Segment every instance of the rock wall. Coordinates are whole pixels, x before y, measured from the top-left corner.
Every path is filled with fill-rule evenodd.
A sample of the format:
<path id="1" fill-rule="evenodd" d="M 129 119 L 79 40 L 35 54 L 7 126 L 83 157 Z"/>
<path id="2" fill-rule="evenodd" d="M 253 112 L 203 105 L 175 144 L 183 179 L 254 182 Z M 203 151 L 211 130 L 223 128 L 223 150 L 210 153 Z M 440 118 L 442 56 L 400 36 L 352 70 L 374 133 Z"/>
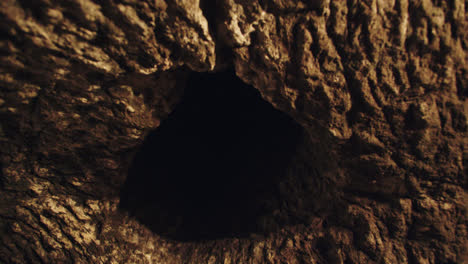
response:
<path id="1" fill-rule="evenodd" d="M 110 0 L 2 0 L 0 7 L 0 262 L 12 263 L 463 263 L 467 261 L 467 194 L 468 0 L 407 0 L 288 1 L 276 0 L 203 0 L 114 1 Z M 290 205 L 278 214 L 307 215 L 307 219 L 264 235 L 194 242 L 179 242 L 160 237 L 118 208 L 120 190 L 132 157 L 149 131 L 156 128 L 174 108 L 182 95 L 189 72 L 221 71 L 233 67 L 237 76 L 260 91 L 264 99 L 296 120 L 306 131 L 302 162 L 315 168 L 314 172 L 301 172 L 298 182 L 290 181 Z M 300 187 L 308 182 L 315 188 Z"/>

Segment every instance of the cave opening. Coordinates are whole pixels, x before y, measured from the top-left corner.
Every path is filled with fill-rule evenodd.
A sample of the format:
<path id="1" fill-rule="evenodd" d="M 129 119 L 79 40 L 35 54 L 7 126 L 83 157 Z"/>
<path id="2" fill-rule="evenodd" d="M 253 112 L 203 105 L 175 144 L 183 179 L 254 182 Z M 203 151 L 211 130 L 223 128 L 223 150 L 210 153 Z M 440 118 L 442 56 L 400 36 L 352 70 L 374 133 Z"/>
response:
<path id="1" fill-rule="evenodd" d="M 120 207 L 154 232 L 164 237 L 181 241 L 193 241 L 245 236 L 254 233 L 271 231 L 269 227 L 259 223 L 280 207 L 281 199 L 278 185 L 284 179 L 304 133 L 302 127 L 286 114 L 276 109 L 262 98 L 258 90 L 240 80 L 233 71 L 212 73 L 190 73 L 182 99 L 172 112 L 155 130 L 148 134 L 134 158 L 128 171 L 127 179 L 121 190 Z"/>

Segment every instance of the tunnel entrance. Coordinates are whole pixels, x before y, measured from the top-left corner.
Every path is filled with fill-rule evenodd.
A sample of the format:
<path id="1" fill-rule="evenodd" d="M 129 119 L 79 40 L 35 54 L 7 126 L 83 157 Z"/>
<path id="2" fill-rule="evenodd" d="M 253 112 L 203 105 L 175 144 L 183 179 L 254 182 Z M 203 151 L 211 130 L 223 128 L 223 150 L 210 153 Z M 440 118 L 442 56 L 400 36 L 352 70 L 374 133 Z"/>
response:
<path id="1" fill-rule="evenodd" d="M 154 232 L 168 238 L 185 241 L 202 240 L 244 236 L 250 233 L 267 231 L 265 225 L 259 225 L 259 219 L 274 212 L 281 202 L 277 185 L 284 177 L 303 135 L 302 128 L 293 119 L 264 100 L 256 89 L 244 83 L 232 72 L 221 73 L 191 73 L 181 101 L 167 119 L 163 121 L 159 127 L 148 135 L 141 148 L 135 156 L 129 170 L 127 179 L 121 191 L 120 207 Z"/>

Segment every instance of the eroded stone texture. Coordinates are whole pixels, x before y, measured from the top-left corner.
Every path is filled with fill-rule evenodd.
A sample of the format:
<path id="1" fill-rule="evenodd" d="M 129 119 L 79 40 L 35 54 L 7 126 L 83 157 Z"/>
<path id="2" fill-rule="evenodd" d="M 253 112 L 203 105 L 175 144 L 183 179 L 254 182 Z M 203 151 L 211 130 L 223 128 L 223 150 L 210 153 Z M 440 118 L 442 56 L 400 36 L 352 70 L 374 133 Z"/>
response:
<path id="1" fill-rule="evenodd" d="M 41 0 L 37 1 L 5 0 L 0 3 L 0 170 L 0 261 L 7 263 L 378 263 L 465 263 L 467 254 L 467 148 L 468 22 L 467 18 L 468 2 L 461 0 L 446 1 L 430 0 L 265 1 L 221 0 L 212 5 L 195 0 L 153 1 L 72 0 L 68 1 Z M 171 111 L 182 94 L 187 71 L 206 71 L 232 65 L 241 79 L 257 88 L 272 105 L 289 114 L 309 132 L 292 175 L 304 175 L 296 183 L 293 177 L 278 188 L 284 191 L 285 207 L 277 213 L 278 220 L 287 214 L 304 220 L 264 235 L 199 242 L 176 242 L 159 237 L 118 209 L 119 188 L 124 181 L 129 160 L 150 129 L 154 129 Z"/>

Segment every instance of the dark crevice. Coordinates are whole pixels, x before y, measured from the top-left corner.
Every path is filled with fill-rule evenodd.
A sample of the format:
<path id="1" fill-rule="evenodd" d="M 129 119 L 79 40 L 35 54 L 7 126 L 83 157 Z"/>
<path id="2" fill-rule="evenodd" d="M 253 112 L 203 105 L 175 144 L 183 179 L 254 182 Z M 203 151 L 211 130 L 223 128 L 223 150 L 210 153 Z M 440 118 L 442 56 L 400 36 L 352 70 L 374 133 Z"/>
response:
<path id="1" fill-rule="evenodd" d="M 222 33 L 220 33 L 218 27 L 224 20 L 227 14 L 219 11 L 223 9 L 220 7 L 220 2 L 216 0 L 214 1 L 204 0 L 200 0 L 200 8 L 203 14 L 207 21 L 210 34 L 215 44 L 216 61 L 215 66 L 217 70 L 221 69 L 225 69 L 232 65 L 232 61 L 234 56 L 232 48 L 226 43 L 225 39 L 221 38 Z"/>
<path id="2" fill-rule="evenodd" d="M 168 238 L 184 241 L 192 241 L 243 236 L 251 233 L 272 231 L 267 227 L 258 224 L 267 222 L 274 226 L 278 226 L 275 220 L 265 219 L 275 211 L 280 210 L 280 182 L 285 180 L 288 167 L 297 152 L 297 146 L 304 136 L 301 126 L 286 114 L 274 108 L 267 102 L 263 100 L 257 90 L 238 79 L 232 71 L 222 73 L 195 73 L 191 74 L 182 100 L 165 121 L 154 131 L 148 135 L 139 151 L 135 156 L 122 190 L 120 207 L 156 233 Z"/>
<path id="3" fill-rule="evenodd" d="M 461 73 L 457 73 L 456 76 L 456 81 L 457 95 L 463 99 L 467 97 L 468 97 L 468 78 L 467 78 L 463 76 L 468 76 L 468 72 L 466 70 L 462 69 L 461 68 Z"/>

